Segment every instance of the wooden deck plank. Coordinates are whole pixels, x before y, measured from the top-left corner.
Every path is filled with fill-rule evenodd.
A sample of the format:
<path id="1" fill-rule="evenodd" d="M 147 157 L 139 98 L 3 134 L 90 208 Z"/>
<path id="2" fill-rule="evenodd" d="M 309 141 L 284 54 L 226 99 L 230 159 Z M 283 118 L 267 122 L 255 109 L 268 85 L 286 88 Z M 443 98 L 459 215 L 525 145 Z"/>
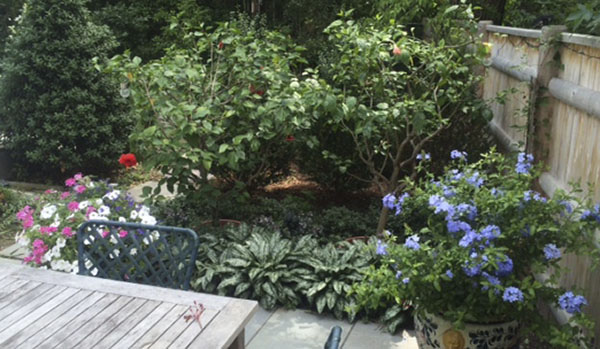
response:
<path id="1" fill-rule="evenodd" d="M 30 280 L 40 282 L 58 284 L 66 286 L 126 296 L 184 305 L 189 305 L 196 301 L 203 304 L 210 309 L 219 310 L 229 302 L 230 298 L 193 292 L 132 283 L 99 278 L 95 277 L 69 274 L 52 271 L 29 268 L 24 268 L 13 273 L 13 277 L 20 279 Z"/>
<path id="2" fill-rule="evenodd" d="M 176 305 L 157 323 L 144 334 L 132 347 L 132 349 L 137 348 L 149 348 L 160 338 L 168 333 L 175 332 L 177 333 L 175 337 L 179 335 L 185 328 L 184 326 L 178 330 L 179 321 L 185 314 L 188 310 L 188 307 L 181 305 Z M 162 347 L 164 348 L 169 344 L 168 343 Z"/>
<path id="3" fill-rule="evenodd" d="M 203 331 L 191 344 L 188 348 L 228 348 L 236 338 L 238 334 L 242 332 L 246 325 L 258 309 L 258 303 L 254 301 L 243 300 L 239 299 L 231 299 L 231 302 L 219 313 L 210 326 L 210 331 Z M 244 319 L 241 323 L 238 319 Z"/>
<path id="4" fill-rule="evenodd" d="M 56 341 L 54 348 L 64 349 L 65 348 L 77 348 L 79 343 L 101 329 L 103 334 L 108 334 L 108 328 L 101 327 L 103 324 L 110 323 L 112 318 L 120 311 L 126 309 L 135 298 L 121 296 L 101 311 L 96 312 L 95 316 L 84 323 L 74 332 L 60 341 Z"/>
<path id="5" fill-rule="evenodd" d="M 92 319 L 100 312 L 112 304 L 118 297 L 117 295 L 105 294 L 101 299 L 94 303 L 92 307 L 88 307 L 68 323 L 64 323 L 62 327 L 57 328 L 48 327 L 43 329 L 40 335 L 45 337 L 40 344 L 38 348 L 43 348 L 50 349 L 60 344 L 72 334 L 79 330 L 80 326 L 87 323 Z M 52 332 L 48 330 L 52 328 Z"/>
<path id="6" fill-rule="evenodd" d="M 0 348 L 14 348 L 32 336 L 36 334 L 53 321 L 59 321 L 63 314 L 68 315 L 68 311 L 76 306 L 82 301 L 92 295 L 92 291 L 84 291 L 73 289 L 78 292 L 59 304 L 54 304 L 51 302 L 39 308 L 35 313 L 23 319 L 23 323 L 27 326 L 19 330 L 12 327 L 5 330 L 6 333 L 0 334 Z M 61 298 L 55 297 L 52 302 L 58 302 Z M 96 294 L 98 300 L 101 294 Z M 5 335 L 10 336 L 5 339 Z M 36 316 L 40 314 L 39 318 Z M 32 319 L 34 321 L 28 321 Z"/>
<path id="7" fill-rule="evenodd" d="M 84 299 L 76 303 L 67 309 L 61 307 L 53 312 L 51 312 L 35 323 L 23 334 L 18 338 L 13 340 L 12 337 L 8 342 L 18 342 L 24 348 L 33 348 L 47 340 L 51 336 L 67 327 L 72 328 L 75 321 L 83 312 L 89 312 L 91 307 L 94 309 L 100 309 L 107 305 L 100 301 L 105 297 L 104 293 L 85 291 L 79 291 L 83 294 L 90 293 Z"/>
<path id="8" fill-rule="evenodd" d="M 0 310 L 4 306 L 8 304 L 14 299 L 20 297 L 23 293 L 27 292 L 35 287 L 41 283 L 34 282 L 30 282 L 26 280 L 18 280 L 13 282 L 5 288 L 0 290 Z"/>
<path id="9" fill-rule="evenodd" d="M 39 296 L 43 293 L 57 286 L 54 285 L 36 283 L 32 288 L 30 283 L 28 283 L 16 290 L 10 295 L 0 300 L 0 319 L 2 319 L 0 322 L 6 317 L 16 310 L 21 306 L 26 304 L 32 300 Z"/>
<path id="10" fill-rule="evenodd" d="M 79 290 L 71 288 L 65 288 L 64 290 L 48 301 L 48 300 L 42 298 L 43 304 L 33 304 L 35 311 L 27 310 L 23 308 L 11 315 L 18 316 L 19 321 L 3 329 L 0 333 L 0 343 L 5 341 L 14 334 L 26 328 L 38 319 L 73 296 Z"/>
<path id="11" fill-rule="evenodd" d="M 108 319 L 99 324 L 94 330 L 81 341 L 74 346 L 77 348 L 90 348 L 100 341 L 105 337 L 110 334 L 125 321 L 132 321 L 129 319 L 141 306 L 148 301 L 144 299 L 133 299 Z"/>
<path id="12" fill-rule="evenodd" d="M 17 264 L 11 261 L 3 260 L 0 259 L 0 265 L 2 266 L 0 269 L 0 280 L 1 280 L 11 275 L 15 272 L 20 270 L 24 268 L 26 268 L 27 267 L 21 264 Z"/>
<path id="13" fill-rule="evenodd" d="M 18 280 L 9 276 L 6 277 L 6 278 L 0 281 L 0 292 L 5 288 L 10 286 L 11 285 L 16 282 L 22 282 L 22 280 Z"/>
<path id="14" fill-rule="evenodd" d="M 117 349 L 121 348 L 123 349 L 127 349 L 134 345 L 143 335 L 166 315 L 176 304 L 170 303 L 161 303 L 156 309 L 140 322 L 128 333 L 115 344 L 112 348 Z"/>
<path id="15" fill-rule="evenodd" d="M 173 340 L 169 348 L 175 349 L 182 348 L 187 348 L 193 340 L 199 336 L 204 329 L 209 328 L 212 321 L 218 314 L 218 313 L 208 309 L 202 314 L 201 319 L 202 327 L 195 321 L 191 321 L 191 325 L 186 328 L 184 332 L 179 335 L 175 340 Z M 184 322 L 184 319 L 179 320 Z"/>
<path id="16" fill-rule="evenodd" d="M 68 290 L 66 287 L 60 286 L 54 286 L 45 291 L 41 291 L 37 294 L 31 292 L 27 294 L 8 306 L 3 308 L 0 312 L 0 333 L 10 326 L 21 321 L 24 318 L 35 311 L 46 303 L 51 302 L 53 298 Z M 15 310 L 9 313 L 10 306 Z M 43 285 L 39 287 L 41 289 Z M 70 292 L 71 294 L 75 292 Z"/>
<path id="17" fill-rule="evenodd" d="M 145 318 L 160 305 L 160 302 L 152 301 L 146 301 L 135 313 L 131 314 L 127 321 L 123 323 L 116 328 L 109 334 L 103 338 L 100 342 L 96 343 L 94 347 L 99 349 L 110 348 L 123 337 L 141 321 Z"/>

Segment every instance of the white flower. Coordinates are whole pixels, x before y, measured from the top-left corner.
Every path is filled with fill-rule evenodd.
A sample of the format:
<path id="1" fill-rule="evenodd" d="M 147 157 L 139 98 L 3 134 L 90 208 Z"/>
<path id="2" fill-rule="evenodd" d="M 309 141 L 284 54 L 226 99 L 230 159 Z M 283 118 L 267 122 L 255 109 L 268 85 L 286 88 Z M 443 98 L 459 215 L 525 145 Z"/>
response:
<path id="1" fill-rule="evenodd" d="M 48 269 L 47 266 L 41 266 L 43 267 L 39 267 L 39 269 L 47 270 Z"/>
<path id="2" fill-rule="evenodd" d="M 136 248 L 132 248 L 130 251 L 130 255 L 134 256 L 135 255 L 137 254 L 137 250 Z"/>
<path id="3" fill-rule="evenodd" d="M 156 218 L 152 216 L 148 215 L 149 216 L 144 217 L 141 222 L 142 224 L 151 225 L 155 225 L 157 222 Z"/>
<path id="4" fill-rule="evenodd" d="M 41 261 L 44 262 L 50 262 L 52 258 L 51 252 L 46 252 L 42 257 Z"/>
<path id="5" fill-rule="evenodd" d="M 142 241 L 143 241 L 144 244 L 149 245 L 152 241 L 152 237 L 150 236 L 146 236 L 148 237 L 144 237 Z"/>
<path id="6" fill-rule="evenodd" d="M 142 220 L 149 216 L 149 212 L 147 211 L 140 210 L 138 214 L 138 218 Z"/>
<path id="7" fill-rule="evenodd" d="M 114 200 L 118 199 L 121 193 L 119 190 L 112 190 L 114 191 L 107 193 L 108 194 L 104 195 L 104 198 L 106 198 L 110 200 Z"/>
<path id="8" fill-rule="evenodd" d="M 96 276 L 98 272 L 97 268 L 94 267 L 91 271 L 90 271 L 93 276 Z"/>
<path id="9" fill-rule="evenodd" d="M 160 235 L 158 231 L 153 231 L 151 234 L 151 235 L 153 239 L 154 240 L 158 240 L 160 237 Z"/>
<path id="10" fill-rule="evenodd" d="M 130 219 L 133 220 L 137 219 L 138 215 L 138 212 L 134 210 L 132 210 L 130 214 Z"/>
<path id="11" fill-rule="evenodd" d="M 114 249 L 110 255 L 109 253 L 110 258 L 116 258 L 114 257 L 113 256 L 113 255 L 117 257 L 120 255 L 120 250 L 116 249 Z"/>
<path id="12" fill-rule="evenodd" d="M 71 273 L 76 274 L 78 274 L 79 270 L 78 261 L 74 261 L 74 263 L 73 261 L 70 267 L 71 271 Z"/>
<path id="13" fill-rule="evenodd" d="M 89 188 L 93 188 L 95 187 L 95 183 L 93 181 L 89 181 L 91 182 L 86 186 Z"/>
<path id="14" fill-rule="evenodd" d="M 66 217 L 66 220 L 69 220 L 74 217 L 74 214 L 70 214 L 70 215 Z"/>
<path id="15" fill-rule="evenodd" d="M 79 209 L 82 210 L 86 209 L 89 205 L 90 204 L 88 200 L 84 200 L 79 203 Z"/>
<path id="16" fill-rule="evenodd" d="M 127 222 L 127 220 L 123 217 L 119 217 L 118 220 L 120 222 Z"/>
<path id="17" fill-rule="evenodd" d="M 60 237 L 56 240 L 56 247 L 57 245 L 60 249 L 61 248 L 65 247 L 66 243 L 66 240 L 64 238 Z"/>
<path id="18" fill-rule="evenodd" d="M 96 212 L 91 212 L 89 215 L 89 219 L 91 220 L 98 219 L 100 217 L 98 213 Z"/>
<path id="19" fill-rule="evenodd" d="M 84 241 L 84 245 L 90 245 L 94 240 L 95 239 L 94 236 L 91 235 L 87 237 Z"/>
<path id="20" fill-rule="evenodd" d="M 61 223 L 60 218 L 58 214 L 58 212 L 55 216 L 54 220 L 52 224 L 49 225 L 52 227 L 58 227 L 60 224 Z"/>
<path id="21" fill-rule="evenodd" d="M 51 205 L 49 206 L 45 206 L 42 210 L 40 214 L 40 218 L 44 219 L 48 219 L 50 218 L 56 213 L 57 209 L 56 205 Z"/>
<path id="22" fill-rule="evenodd" d="M 113 244 L 117 244 L 118 242 L 118 241 L 115 237 L 114 235 L 110 235 L 110 237 L 109 241 Z"/>
<path id="23" fill-rule="evenodd" d="M 100 206 L 104 204 L 104 201 L 101 199 L 97 199 L 96 201 L 95 199 L 95 204 L 98 206 Z"/>
<path id="24" fill-rule="evenodd" d="M 57 245 L 55 245 L 51 250 L 50 255 L 51 253 L 51 259 L 52 257 L 59 258 L 61 257 L 60 249 L 62 249 Z"/>
<path id="25" fill-rule="evenodd" d="M 108 216 L 110 213 L 110 208 L 108 206 L 102 205 L 98 210 L 99 215 L 104 216 Z"/>

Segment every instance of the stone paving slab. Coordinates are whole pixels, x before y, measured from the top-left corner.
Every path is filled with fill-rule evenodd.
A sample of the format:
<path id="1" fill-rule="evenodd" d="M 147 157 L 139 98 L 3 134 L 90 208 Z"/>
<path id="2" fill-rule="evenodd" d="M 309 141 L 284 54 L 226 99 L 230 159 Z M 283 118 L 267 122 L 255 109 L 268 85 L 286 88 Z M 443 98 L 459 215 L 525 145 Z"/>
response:
<path id="1" fill-rule="evenodd" d="M 259 306 L 259 310 L 255 314 L 248 324 L 246 325 L 245 330 L 245 344 L 247 345 L 255 336 L 272 315 L 275 311 L 268 311 Z"/>
<path id="2" fill-rule="evenodd" d="M 353 325 L 351 332 L 343 343 L 342 348 L 347 349 L 363 349 L 367 348 L 390 349 L 418 349 L 417 342 L 413 331 L 407 331 L 405 330 L 395 335 L 391 335 L 380 328 L 380 325 L 373 323 L 364 323 L 358 322 Z"/>
<path id="3" fill-rule="evenodd" d="M 276 347 L 290 349 L 322 349 L 328 337 L 332 327 L 339 325 L 342 329 L 342 342 L 350 331 L 353 325 L 347 322 L 330 317 L 316 314 L 301 310 L 294 311 L 282 309 L 277 309 L 263 326 L 253 339 L 252 338 L 247 346 L 248 349 L 260 349 Z"/>

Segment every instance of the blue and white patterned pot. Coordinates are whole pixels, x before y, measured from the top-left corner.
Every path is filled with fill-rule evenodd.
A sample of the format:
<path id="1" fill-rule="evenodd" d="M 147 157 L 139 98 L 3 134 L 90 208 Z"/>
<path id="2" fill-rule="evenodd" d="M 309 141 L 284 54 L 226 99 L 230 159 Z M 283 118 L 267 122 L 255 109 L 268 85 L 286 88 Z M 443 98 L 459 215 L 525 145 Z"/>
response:
<path id="1" fill-rule="evenodd" d="M 516 347 L 519 325 L 517 321 L 492 324 L 480 324 L 466 323 L 464 329 L 459 330 L 453 327 L 451 322 L 445 320 L 441 317 L 429 314 L 425 314 L 420 316 L 415 315 L 415 328 L 417 340 L 420 349 L 508 349 Z"/>

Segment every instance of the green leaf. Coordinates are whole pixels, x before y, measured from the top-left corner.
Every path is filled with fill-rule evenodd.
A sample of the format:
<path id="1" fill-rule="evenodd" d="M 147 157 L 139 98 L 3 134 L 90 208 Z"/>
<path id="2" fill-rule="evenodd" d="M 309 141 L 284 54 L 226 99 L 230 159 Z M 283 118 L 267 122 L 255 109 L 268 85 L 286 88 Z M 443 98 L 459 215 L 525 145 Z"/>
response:
<path id="1" fill-rule="evenodd" d="M 321 314 L 325 306 L 327 301 L 325 295 L 321 295 L 323 296 L 318 297 L 316 303 L 316 308 L 318 313 Z"/>
<path id="2" fill-rule="evenodd" d="M 234 296 L 238 296 L 242 293 L 246 291 L 251 285 L 250 283 L 241 283 L 237 285 L 234 292 Z"/>

